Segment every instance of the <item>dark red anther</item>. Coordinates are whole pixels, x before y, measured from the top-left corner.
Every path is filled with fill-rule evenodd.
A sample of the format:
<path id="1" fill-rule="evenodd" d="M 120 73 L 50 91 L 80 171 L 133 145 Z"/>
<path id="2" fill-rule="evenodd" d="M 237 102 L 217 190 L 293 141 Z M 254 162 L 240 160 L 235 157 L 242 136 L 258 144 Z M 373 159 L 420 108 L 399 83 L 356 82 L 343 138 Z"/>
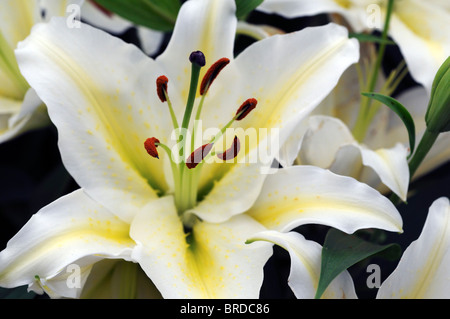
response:
<path id="1" fill-rule="evenodd" d="M 159 76 L 156 81 L 157 90 L 157 94 L 161 101 L 163 102 L 167 101 L 166 95 L 168 88 L 168 79 L 166 76 L 162 75 L 163 76 Z"/>
<path id="2" fill-rule="evenodd" d="M 146 138 L 148 139 L 144 142 L 144 146 L 148 154 L 153 157 L 159 159 L 159 155 L 157 149 L 158 145 L 155 145 L 155 143 L 160 143 L 160 142 L 157 138 L 153 137 L 151 138 Z"/>
<path id="3" fill-rule="evenodd" d="M 221 58 L 212 65 L 211 66 L 203 78 L 200 87 L 200 95 L 204 95 L 208 90 L 212 83 L 221 71 L 230 61 L 228 58 Z"/>
<path id="4" fill-rule="evenodd" d="M 236 113 L 236 120 L 239 121 L 243 119 L 255 108 L 257 104 L 257 100 L 253 98 L 249 98 L 251 99 L 247 99 L 239 108 Z"/>
<path id="5" fill-rule="evenodd" d="M 186 166 L 190 169 L 194 168 L 208 155 L 212 148 L 214 144 L 210 143 L 208 143 L 196 149 L 190 156 L 187 160 L 186 162 Z"/>
<path id="6" fill-rule="evenodd" d="M 218 158 L 225 161 L 228 160 L 234 159 L 238 154 L 240 150 L 240 141 L 237 136 L 235 136 L 232 144 L 231 147 L 224 152 L 216 155 Z"/>

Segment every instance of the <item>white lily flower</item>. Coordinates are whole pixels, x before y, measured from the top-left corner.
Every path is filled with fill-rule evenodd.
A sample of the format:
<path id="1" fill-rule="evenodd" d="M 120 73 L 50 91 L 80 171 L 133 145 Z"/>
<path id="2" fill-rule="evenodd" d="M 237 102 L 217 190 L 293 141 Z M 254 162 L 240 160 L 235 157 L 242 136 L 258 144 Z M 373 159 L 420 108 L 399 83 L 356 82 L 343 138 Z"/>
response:
<path id="1" fill-rule="evenodd" d="M 134 26 L 130 21 L 128 21 L 113 13 L 109 12 L 102 8 L 95 1 L 87 0 L 83 6 L 81 12 L 82 19 L 94 26 L 115 34 L 119 34 Z M 136 26 L 137 34 L 143 51 L 147 54 L 151 56 L 157 53 L 163 40 L 164 33 L 141 26 Z"/>
<path id="2" fill-rule="evenodd" d="M 196 104 L 203 107 L 201 118 L 208 128 L 277 128 L 281 146 L 294 128 L 334 87 L 343 71 L 358 60 L 358 41 L 348 39 L 347 30 L 334 24 L 258 41 L 233 59 L 233 47 L 237 21 L 234 1 L 189 0 L 181 8 L 172 38 L 165 52 L 154 61 L 135 47 L 85 24 L 79 29 L 66 29 L 63 20 L 55 18 L 50 23 L 37 26 L 16 52 L 22 72 L 48 106 L 49 113 L 59 131 L 59 144 L 64 164 L 82 188 L 44 208 L 33 217 L 0 254 L 0 285 L 6 287 L 28 284 L 34 290 L 36 284 L 52 290 L 53 295 L 80 296 L 79 292 L 59 284 L 70 264 L 79 263 L 83 276 L 101 259 L 122 259 L 138 263 L 164 298 L 257 298 L 263 279 L 263 267 L 273 251 L 267 243 L 244 244 L 251 235 L 269 229 L 288 231 L 297 225 L 310 222 L 320 222 L 348 232 L 370 227 L 401 232 L 402 220 L 394 205 L 377 191 L 350 178 L 338 176 L 328 171 L 312 167 L 291 167 L 271 175 L 261 174 L 261 170 L 272 162 L 214 162 L 177 163 L 163 151 L 170 151 L 171 127 L 179 123 L 185 110 Z M 229 63 L 204 95 L 196 95 L 195 76 L 202 61 L 203 51 L 207 66 L 218 72 L 216 61 L 229 56 Z M 260 135 L 255 142 L 243 147 L 237 158 L 247 159 L 261 149 L 266 138 Z M 196 134 L 203 134 L 196 125 Z M 257 108 L 248 114 L 257 103 Z"/>
<path id="3" fill-rule="evenodd" d="M 377 295 L 377 299 L 384 299 L 398 298 L 407 299 L 448 299 L 450 294 L 450 206 L 448 198 L 442 197 L 433 202 L 430 207 L 426 221 L 421 234 L 417 240 L 411 243 L 409 247 L 405 250 L 401 259 L 397 267 L 391 274 L 382 284 Z"/>
<path id="4" fill-rule="evenodd" d="M 285 249 L 289 253 L 291 260 L 290 274 L 287 282 L 298 299 L 313 299 L 316 293 L 319 281 L 321 266 L 321 257 L 322 249 L 321 245 L 313 241 L 307 240 L 300 234 L 295 232 L 283 233 L 275 231 L 266 231 L 253 235 L 248 241 L 252 243 L 256 241 L 267 241 L 277 245 Z M 349 273 L 345 270 L 331 282 L 321 297 L 323 299 L 356 299 L 357 297 L 353 281 Z"/>
<path id="5" fill-rule="evenodd" d="M 450 54 L 450 11 L 447 1 L 400 0 L 402 1 L 395 1 L 388 33 L 398 45 L 406 61 L 411 74 L 416 81 L 424 86 L 430 95 L 433 78 L 441 65 Z M 383 29 L 384 19 L 388 0 L 348 0 L 344 1 L 338 0 L 265 0 L 257 9 L 270 13 L 277 13 L 290 18 L 294 17 L 314 15 L 324 13 L 338 13 L 346 19 L 355 32 L 379 30 Z"/>
<path id="6" fill-rule="evenodd" d="M 50 0 L 43 2 L 36 0 L 0 0 L 0 37 L 0 143 L 7 141 L 15 137 L 24 132 L 50 124 L 45 107 L 39 98 L 20 73 L 14 53 L 17 44 L 29 35 L 33 26 L 37 23 L 44 21 L 44 17 L 40 14 L 43 8 L 47 11 L 46 17 L 55 15 L 66 16 L 66 11 L 61 9 L 74 1 L 58 0 L 58 2 Z"/>

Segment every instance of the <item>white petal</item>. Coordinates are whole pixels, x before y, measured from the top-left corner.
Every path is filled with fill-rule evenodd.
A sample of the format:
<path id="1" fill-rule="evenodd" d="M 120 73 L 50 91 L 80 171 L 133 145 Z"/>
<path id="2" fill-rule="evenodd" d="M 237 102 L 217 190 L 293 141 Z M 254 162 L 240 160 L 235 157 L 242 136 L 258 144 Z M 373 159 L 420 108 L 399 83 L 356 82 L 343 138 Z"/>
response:
<path id="1" fill-rule="evenodd" d="M 298 156 L 301 164 L 318 166 L 322 168 L 329 168 L 335 160 L 336 154 L 343 145 L 356 143 L 351 133 L 345 124 L 340 120 L 336 118 L 325 116 L 311 116 L 308 120 L 308 128 L 303 139 L 300 152 Z"/>
<path id="2" fill-rule="evenodd" d="M 330 226 L 349 233 L 365 228 L 378 228 L 391 231 L 402 231 L 402 219 L 394 205 L 377 191 L 370 187 L 351 178 L 337 175 L 326 170 L 311 166 L 293 166 L 288 168 L 278 170 L 276 174 L 270 175 L 266 178 L 264 186 L 258 199 L 248 213 L 267 228 L 273 230 L 284 231 L 292 229 L 300 225 L 311 223 L 316 223 Z"/>
<path id="3" fill-rule="evenodd" d="M 289 285 L 297 298 L 302 299 L 310 299 L 314 298 L 317 290 L 321 268 L 321 256 L 322 248 L 318 243 L 307 240 L 297 232 L 281 233 L 274 231 L 265 231 L 252 236 L 248 241 L 260 241 L 258 240 L 268 241 L 286 249 L 290 253 L 291 263 L 290 274 L 288 279 Z M 344 271 L 332 281 L 321 297 L 323 299 L 356 299 L 356 294 L 352 278 L 348 272 Z"/>
<path id="4" fill-rule="evenodd" d="M 24 40 L 29 34 L 34 24 L 40 21 L 40 15 L 38 1 L 20 0 L 4 0 L 0 2 L 0 30 L 6 38 L 12 49 L 14 49 L 19 41 Z"/>
<path id="5" fill-rule="evenodd" d="M 439 198 L 430 207 L 427 219 L 421 234 L 417 240 L 412 243 L 405 251 L 397 267 L 394 271 L 382 284 L 376 298 L 434 299 L 439 298 L 446 299 L 450 298 L 450 271 L 449 267 L 450 263 L 450 206 L 448 198 Z"/>
<path id="6" fill-rule="evenodd" d="M 233 216 L 240 214 L 248 210 L 253 204 L 258 197 L 267 174 L 264 173 L 263 166 L 258 164 L 236 164 L 224 177 L 215 183 L 210 193 L 203 199 L 192 209 L 187 212 L 185 217 L 188 218 L 190 214 L 194 214 L 206 221 L 214 223 L 218 223 L 223 222 L 229 219 Z"/>
<path id="7" fill-rule="evenodd" d="M 136 208 L 144 205 L 149 200 L 156 197 L 156 190 L 164 191 L 167 187 L 163 174 L 163 162 L 149 157 L 142 143 L 149 137 L 158 137 L 164 144 L 170 136 L 171 125 L 168 109 L 157 98 L 155 83 L 157 77 L 163 73 L 156 63 L 134 46 L 127 44 L 104 32 L 84 24 L 79 28 L 67 28 L 65 18 L 53 18 L 51 22 L 36 26 L 29 38 L 21 44 L 16 52 L 21 71 L 48 107 L 50 117 L 57 127 L 59 134 L 59 145 L 65 166 L 81 187 L 105 206 L 113 210 L 125 220 L 130 221 Z"/>
<path id="8" fill-rule="evenodd" d="M 304 137 L 301 150 L 299 154 L 299 159 L 302 164 L 315 165 L 323 168 L 327 168 L 336 173 L 353 177 L 374 187 L 378 184 L 371 184 L 366 178 L 367 173 L 363 170 L 363 166 L 372 168 L 381 181 L 402 199 L 406 200 L 407 191 L 409 184 L 409 172 L 407 160 L 407 147 L 399 143 L 395 147 L 388 149 L 383 148 L 375 150 L 372 150 L 363 145 L 358 144 L 345 124 L 340 119 L 324 116 L 314 116 L 309 119 L 310 127 Z"/>
<path id="9" fill-rule="evenodd" d="M 390 149 L 380 149 L 373 151 L 363 146 L 359 147 L 361 152 L 362 160 L 364 165 L 372 168 L 380 178 L 382 182 L 401 198 L 402 200 L 406 201 L 408 187 L 409 185 L 409 170 L 407 160 L 408 151 L 407 147 L 399 143 L 396 146 Z"/>
<path id="10" fill-rule="evenodd" d="M 83 19 L 92 25 L 113 33 L 121 33 L 132 26 L 131 22 L 128 21 L 115 14 L 108 15 L 100 9 L 90 1 L 85 1 L 81 9 L 81 15 Z"/>
<path id="11" fill-rule="evenodd" d="M 424 86 L 430 95 L 432 83 L 436 73 L 441 65 L 450 54 L 450 25 L 448 22 L 450 18 L 450 12 L 443 10 L 442 5 L 432 4 L 425 1 L 415 0 L 406 1 L 397 4 L 391 20 L 389 33 L 399 46 L 401 51 L 404 56 L 411 74 L 415 80 Z"/>
<path id="12" fill-rule="evenodd" d="M 300 123 L 321 101 L 331 91 L 346 68 L 359 58 L 358 41 L 349 40 L 347 30 L 332 23 L 322 27 L 310 28 L 291 34 L 273 36 L 254 43 L 243 52 L 222 71 L 209 91 L 203 110 L 203 127 L 222 127 L 234 116 L 237 109 L 246 99 L 254 97 L 258 102 L 256 109 L 243 120 L 234 124 L 236 130 L 251 131 L 255 131 L 255 143 L 251 138 L 247 150 L 248 154 L 253 153 L 265 152 L 267 147 L 271 149 L 267 154 L 285 163 L 291 163 L 297 155 L 298 143 L 290 139 L 293 133 L 298 136 Z M 219 167 L 205 167 L 210 176 L 219 176 Z M 290 54 L 299 47 L 304 48 L 297 54 Z M 267 140 L 261 136 L 269 136 Z M 240 156 L 248 155 L 241 152 Z M 235 104 L 235 109 L 229 106 Z M 278 152 L 282 146 L 282 153 Z M 265 141 L 269 142 L 262 146 Z"/>
<path id="13" fill-rule="evenodd" d="M 239 106 L 248 98 L 255 98 L 258 102 L 257 108 L 243 120 L 235 124 L 243 129 L 252 128 L 259 130 L 279 129 L 279 146 L 284 145 L 290 135 L 307 115 L 325 98 L 337 83 L 339 78 L 347 68 L 358 60 L 359 56 L 358 42 L 348 38 L 348 34 L 346 29 L 335 24 L 329 24 L 325 26 L 308 28 L 301 31 L 283 35 L 276 35 L 257 42 L 250 46 L 225 68 L 211 88 L 209 98 L 215 102 L 213 107 L 204 107 L 206 127 L 222 127 L 234 114 Z M 294 158 L 284 160 L 290 162 Z M 229 106 L 235 104 L 235 109 Z"/>
<path id="14" fill-rule="evenodd" d="M 232 58 L 237 20 L 235 14 L 235 0 L 212 1 L 204 0 L 190 0 L 183 4 L 179 12 L 173 34 L 165 52 L 156 59 L 167 71 L 166 76 L 171 80 L 177 80 L 177 84 L 171 84 L 171 90 L 181 93 L 181 99 L 173 101 L 177 113 L 183 113 L 188 94 L 191 64 L 189 58 L 191 52 L 199 50 L 203 52 L 206 58 L 206 64 L 201 74 L 204 74 L 209 67 L 219 59 L 223 57 Z"/>
<path id="15" fill-rule="evenodd" d="M 245 245 L 246 240 L 251 234 L 264 230 L 262 226 L 247 216 L 238 216 L 222 224 L 209 224 L 205 222 L 199 222 L 193 226 L 192 232 L 187 238 L 175 209 L 172 197 L 165 197 L 148 205 L 135 219 L 132 225 L 131 234 L 138 244 L 133 253 L 133 258 L 139 261 L 143 269 L 152 280 L 164 298 L 257 298 L 263 278 L 263 266 L 273 252 L 270 246 L 265 244 L 254 246 Z"/>
<path id="16" fill-rule="evenodd" d="M 164 33 L 146 28 L 146 27 L 137 26 L 137 29 L 138 35 L 142 49 L 146 54 L 151 56 L 158 52 L 164 38 Z"/>
<path id="17" fill-rule="evenodd" d="M 0 143 L 11 139 L 19 135 L 24 132 L 37 128 L 43 127 L 49 124 L 50 122 L 46 108 L 40 99 L 36 94 L 34 90 L 30 88 L 27 92 L 22 103 L 15 104 L 18 108 L 8 116 L 8 124 L 2 129 L 0 129 L 1 134 L 0 137 Z M 0 103 L 4 103 L 2 99 Z"/>
<path id="18" fill-rule="evenodd" d="M 45 281 L 65 273 L 69 265 L 76 264 L 83 268 L 94 262 L 104 258 L 121 258 L 130 259 L 131 251 L 135 243 L 129 236 L 129 226 L 87 196 L 81 189 L 61 198 L 40 210 L 8 243 L 6 249 L 0 253 L 0 284 L 4 287 L 15 287 L 35 282 L 36 276 Z M 56 294 L 64 296 L 71 292 L 66 284 L 66 290 Z"/>
<path id="19" fill-rule="evenodd" d="M 261 5 L 256 9 L 267 13 L 273 13 L 280 14 L 286 17 L 293 18 L 298 17 L 315 15 L 323 13 L 343 11 L 341 7 L 335 1 L 331 0 L 316 0 L 312 1 L 306 0 L 265 0 Z"/>

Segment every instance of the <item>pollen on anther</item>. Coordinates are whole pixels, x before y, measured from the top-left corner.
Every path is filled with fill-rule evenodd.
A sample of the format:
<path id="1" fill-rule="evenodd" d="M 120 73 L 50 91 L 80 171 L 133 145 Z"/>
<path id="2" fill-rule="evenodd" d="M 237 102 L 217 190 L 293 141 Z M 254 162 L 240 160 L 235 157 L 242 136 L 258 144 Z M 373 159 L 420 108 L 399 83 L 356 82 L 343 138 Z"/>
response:
<path id="1" fill-rule="evenodd" d="M 240 141 L 236 135 L 230 148 L 228 148 L 225 152 L 217 154 L 217 157 L 220 159 L 225 161 L 233 159 L 237 156 L 240 150 Z"/>
<path id="2" fill-rule="evenodd" d="M 187 160 L 186 161 L 186 165 L 189 169 L 193 169 L 194 168 L 208 155 L 212 148 L 214 144 L 210 143 L 208 143 L 198 148 L 193 152 L 191 154 Z"/>
<path id="3" fill-rule="evenodd" d="M 157 90 L 157 94 L 160 100 L 163 102 L 167 101 L 166 93 L 168 89 L 168 79 L 166 76 L 162 75 L 158 77 L 156 81 Z"/>
<path id="4" fill-rule="evenodd" d="M 157 149 L 157 145 L 154 144 L 156 143 L 160 143 L 160 142 L 157 138 L 153 137 L 151 138 L 146 138 L 148 139 L 144 142 L 144 146 L 148 154 L 153 157 L 159 159 L 159 155 Z"/>
<path id="5" fill-rule="evenodd" d="M 253 98 L 249 98 L 251 99 L 247 99 L 239 108 L 236 113 L 236 120 L 239 121 L 243 119 L 255 108 L 257 104 L 257 100 Z"/>
<path id="6" fill-rule="evenodd" d="M 200 87 L 200 95 L 204 95 L 207 91 L 215 79 L 225 66 L 231 62 L 228 58 L 221 58 L 212 65 L 211 66 L 203 78 Z"/>

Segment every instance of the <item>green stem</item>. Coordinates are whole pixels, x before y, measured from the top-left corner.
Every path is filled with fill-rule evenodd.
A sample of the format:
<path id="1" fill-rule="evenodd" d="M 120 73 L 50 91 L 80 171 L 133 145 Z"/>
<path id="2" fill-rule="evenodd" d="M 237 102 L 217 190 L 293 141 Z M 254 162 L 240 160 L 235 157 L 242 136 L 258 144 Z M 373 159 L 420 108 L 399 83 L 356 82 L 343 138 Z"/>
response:
<path id="1" fill-rule="evenodd" d="M 411 180 L 412 178 L 425 157 L 426 156 L 436 140 L 439 134 L 439 132 L 431 132 L 427 130 L 426 130 L 409 164 L 410 176 Z"/>
<path id="2" fill-rule="evenodd" d="M 410 180 L 411 181 L 418 168 L 432 147 L 440 133 L 438 132 L 431 132 L 428 130 L 426 130 L 413 156 L 408 164 L 409 168 Z M 400 201 L 399 197 L 393 193 L 390 198 L 390 199 L 396 206 Z"/>
<path id="3" fill-rule="evenodd" d="M 191 77 L 190 88 L 186 107 L 182 123 L 182 128 L 187 129 L 189 125 L 190 120 L 193 109 L 196 96 L 198 83 L 201 69 L 202 68 L 195 63 L 192 63 Z"/>
<path id="4" fill-rule="evenodd" d="M 172 104 L 167 93 L 167 92 L 164 91 L 165 97 L 166 95 L 166 100 L 168 105 L 171 117 L 174 128 L 176 131 L 179 127 L 179 125 L 174 111 L 173 108 Z"/>
<path id="5" fill-rule="evenodd" d="M 178 205 L 177 204 L 179 213 L 181 213 L 185 210 L 192 207 L 192 202 L 190 189 L 188 189 L 190 185 L 191 174 L 184 165 L 186 157 L 184 153 L 186 149 L 187 139 L 183 132 L 187 132 L 190 120 L 194 106 L 200 74 L 201 68 L 197 63 L 192 63 L 191 74 L 190 88 L 185 111 L 183 119 L 181 128 L 182 132 L 178 141 L 181 142 L 181 138 L 183 138 L 183 142 L 182 149 L 183 154 L 180 154 L 183 159 L 179 165 L 178 170 L 180 186 L 179 198 L 177 199 Z"/>
<path id="6" fill-rule="evenodd" d="M 394 3 L 394 0 L 389 0 L 387 9 L 386 14 L 385 22 L 381 38 L 381 42 L 379 48 L 376 61 L 371 74 L 370 81 L 366 92 L 374 92 L 378 77 L 379 72 L 384 56 L 387 40 L 387 36 Z M 367 98 L 362 98 L 362 102 L 360 110 L 357 121 L 353 130 L 353 134 L 355 138 L 358 142 L 362 142 L 366 136 L 368 127 L 370 123 L 367 119 L 368 114 L 370 113 L 369 110 L 371 103 L 371 99 Z"/>

